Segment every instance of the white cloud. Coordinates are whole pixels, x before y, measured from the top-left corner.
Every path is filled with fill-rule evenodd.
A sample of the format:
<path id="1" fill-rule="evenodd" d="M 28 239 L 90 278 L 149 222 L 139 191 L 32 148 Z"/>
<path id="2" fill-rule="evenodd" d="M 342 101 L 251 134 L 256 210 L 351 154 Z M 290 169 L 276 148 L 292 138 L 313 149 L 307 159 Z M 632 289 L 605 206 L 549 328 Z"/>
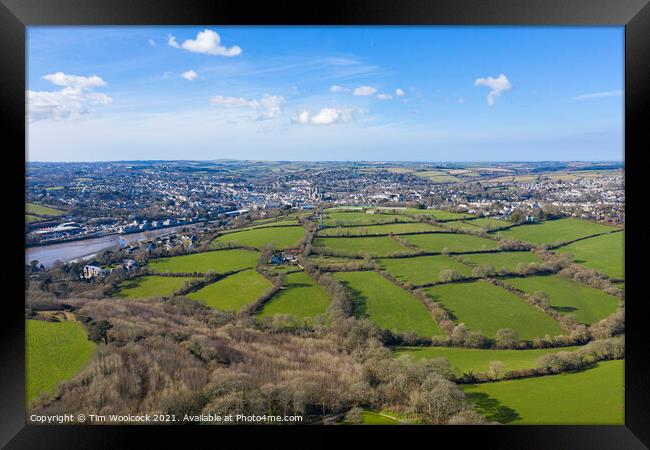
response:
<path id="1" fill-rule="evenodd" d="M 615 90 L 617 91 L 610 91 L 594 93 L 589 94 L 585 94 L 574 97 L 575 100 L 580 100 L 578 101 L 600 98 L 618 96 L 622 96 L 624 91 L 620 90 Z"/>
<path id="2" fill-rule="evenodd" d="M 303 125 L 305 124 L 320 125 L 328 125 L 340 123 L 347 123 L 352 121 L 355 113 L 361 114 L 362 111 L 349 108 L 322 108 L 319 112 L 313 115 L 306 111 L 302 111 L 296 116 L 292 118 L 292 122 Z"/>
<path id="3" fill-rule="evenodd" d="M 349 91 L 350 90 L 339 85 L 332 85 L 330 88 L 330 92 L 334 93 L 345 92 Z"/>
<path id="4" fill-rule="evenodd" d="M 226 47 L 221 45 L 221 38 L 219 34 L 214 31 L 209 29 L 205 29 L 197 34 L 196 39 L 191 39 L 185 40 L 180 46 L 173 35 L 168 35 L 168 45 L 169 45 L 175 48 L 182 48 L 190 52 L 229 57 L 240 55 L 242 50 L 239 46 L 235 45 L 231 47 Z"/>
<path id="5" fill-rule="evenodd" d="M 405 92 L 400 88 L 397 88 L 395 91 L 395 95 L 399 97 L 401 97 L 405 96 Z"/>
<path id="6" fill-rule="evenodd" d="M 491 89 L 487 97 L 487 102 L 490 107 L 494 104 L 495 100 L 502 92 L 506 91 L 510 91 L 512 89 L 512 85 L 504 74 L 500 74 L 497 78 L 490 77 L 486 78 L 479 78 L 475 80 L 475 86 L 485 86 Z"/>
<path id="7" fill-rule="evenodd" d="M 375 96 L 380 100 L 391 100 L 393 97 L 391 95 L 382 93 Z"/>
<path id="8" fill-rule="evenodd" d="M 63 71 L 43 76 L 42 79 L 52 82 L 55 86 L 64 86 L 60 91 L 27 91 L 27 111 L 30 122 L 47 119 L 61 120 L 91 113 L 93 106 L 109 105 L 113 100 L 106 94 L 91 92 L 96 87 L 106 86 L 106 82 L 101 77 L 94 75 L 89 77 L 73 75 L 66 75 Z"/>
<path id="9" fill-rule="evenodd" d="M 362 86 L 355 89 L 354 90 L 353 94 L 356 96 L 368 96 L 373 94 L 377 92 L 377 89 L 373 87 L 367 86 Z"/>
<path id="10" fill-rule="evenodd" d="M 45 75 L 40 78 L 51 82 L 55 85 L 60 86 L 72 87 L 82 89 L 91 89 L 95 87 L 105 86 L 106 82 L 100 77 L 96 75 L 88 77 L 72 75 L 67 75 L 62 72 L 56 72 L 56 73 Z"/>
<path id="11" fill-rule="evenodd" d="M 194 80 L 197 76 L 197 73 L 193 70 L 189 70 L 187 71 L 182 73 L 181 76 L 185 79 L 189 81 L 190 81 Z"/>
<path id="12" fill-rule="evenodd" d="M 152 39 L 149 39 L 148 42 L 151 47 L 155 47 L 157 46 L 156 42 Z"/>
<path id="13" fill-rule="evenodd" d="M 180 48 L 180 46 L 173 35 L 169 34 L 168 35 L 168 45 L 174 48 Z"/>
<path id="14" fill-rule="evenodd" d="M 273 118 L 281 114 L 281 106 L 286 100 L 281 96 L 266 94 L 262 98 L 249 100 L 239 97 L 222 96 L 220 95 L 210 98 L 210 103 L 215 106 L 230 107 L 247 107 L 258 113 L 257 120 L 264 120 Z"/>

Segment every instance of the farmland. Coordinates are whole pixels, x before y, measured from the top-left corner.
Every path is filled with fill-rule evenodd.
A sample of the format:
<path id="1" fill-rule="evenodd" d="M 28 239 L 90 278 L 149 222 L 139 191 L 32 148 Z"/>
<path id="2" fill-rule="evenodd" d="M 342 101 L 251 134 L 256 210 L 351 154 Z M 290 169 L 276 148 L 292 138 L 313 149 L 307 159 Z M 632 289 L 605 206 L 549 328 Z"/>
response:
<path id="1" fill-rule="evenodd" d="M 618 360 L 599 362 L 596 367 L 576 372 L 569 372 L 556 375 L 495 382 L 469 386 L 464 389 L 469 399 L 477 405 L 479 411 L 490 419 L 509 424 L 540 424 L 549 425 L 558 424 L 622 425 L 624 421 L 624 361 Z"/>
<path id="2" fill-rule="evenodd" d="M 329 304 L 329 298 L 322 288 L 315 283 L 308 275 L 303 272 L 295 272 L 287 275 L 287 282 L 286 287 L 268 301 L 259 314 L 259 317 L 263 317 L 272 316 L 276 314 L 285 314 L 303 318 L 310 318 L 325 313 Z"/>
<path id="3" fill-rule="evenodd" d="M 358 212 L 343 211 L 339 212 L 328 212 L 323 222 L 325 226 L 334 227 L 341 225 L 348 225 L 352 226 L 356 225 L 383 224 L 387 223 L 410 222 L 414 220 L 410 217 L 404 215 L 383 213 L 379 214 L 373 214 L 360 211 Z"/>
<path id="4" fill-rule="evenodd" d="M 380 237 L 360 237 L 348 238 L 342 237 L 338 238 L 314 238 L 313 243 L 314 248 L 322 247 L 327 250 L 352 255 L 359 255 L 368 254 L 372 256 L 385 256 L 395 252 L 400 252 L 411 253 L 411 250 L 401 245 L 391 237 L 385 236 Z"/>
<path id="5" fill-rule="evenodd" d="M 39 320 L 26 320 L 26 385 L 25 390 L 28 403 L 41 393 L 52 393 L 57 385 L 62 381 L 70 379 L 86 365 L 93 355 L 96 345 L 87 339 L 86 331 L 81 324 L 72 321 L 56 322 L 50 322 Z"/>
<path id="6" fill-rule="evenodd" d="M 230 243 L 241 246 L 257 248 L 258 249 L 262 248 L 269 244 L 273 244 L 277 249 L 298 247 L 299 242 L 304 236 L 305 232 L 304 228 L 297 226 L 290 226 L 288 227 L 268 227 L 260 228 L 244 231 L 237 231 L 224 234 L 216 238 L 214 242 L 224 244 Z"/>
<path id="7" fill-rule="evenodd" d="M 507 328 L 511 329 L 518 333 L 520 339 L 528 340 L 547 334 L 554 336 L 566 333 L 554 319 L 539 310 L 528 304 L 522 299 L 511 293 L 486 281 L 454 283 L 435 286 L 425 289 L 428 295 L 435 301 L 439 303 L 454 316 L 456 323 L 465 323 L 469 329 L 480 332 L 487 337 L 494 337 L 497 330 Z"/>
<path id="8" fill-rule="evenodd" d="M 617 298 L 598 290 L 559 276 L 533 276 L 522 278 L 510 278 L 506 282 L 527 293 L 544 292 L 548 294 L 551 306 L 562 314 L 573 314 L 580 323 L 590 324 L 602 319 L 616 311 L 619 303 Z"/>
<path id="9" fill-rule="evenodd" d="M 442 270 L 452 270 L 462 275 L 471 275 L 471 269 L 467 266 L 445 255 L 433 255 L 429 256 L 424 256 L 404 258 L 379 259 L 378 262 L 382 268 L 402 282 L 409 282 L 415 285 L 422 285 L 439 281 L 439 275 Z"/>
<path id="10" fill-rule="evenodd" d="M 537 244 L 551 244 L 571 241 L 577 239 L 593 235 L 606 233 L 617 230 L 614 227 L 572 218 L 563 218 L 565 219 L 554 220 L 516 226 L 499 232 L 505 239 L 516 239 Z"/>
<path id="11" fill-rule="evenodd" d="M 589 238 L 560 247 L 556 251 L 560 253 L 569 253 L 579 263 L 589 268 L 601 271 L 613 278 L 620 279 L 624 278 L 624 232 L 607 234 Z"/>
<path id="12" fill-rule="evenodd" d="M 532 263 L 542 263 L 541 259 L 531 252 L 498 252 L 500 253 L 473 254 L 463 255 L 462 259 L 476 266 L 480 266 L 489 265 L 498 270 L 503 268 L 512 272 L 516 271 L 518 264 L 523 263 L 527 264 Z"/>
<path id="13" fill-rule="evenodd" d="M 238 312 L 247 305 L 252 303 L 256 300 L 267 290 L 272 286 L 271 282 L 255 271 L 251 269 L 247 269 L 217 281 L 187 295 L 188 298 L 198 301 L 212 308 L 228 311 Z"/>
<path id="14" fill-rule="evenodd" d="M 446 347 L 404 347 L 396 349 L 396 355 L 410 355 L 414 360 L 439 358 L 443 357 L 447 359 L 452 367 L 460 373 L 471 371 L 475 373 L 486 372 L 491 361 L 498 361 L 503 363 L 503 372 L 536 367 L 536 360 L 544 354 L 575 350 L 580 347 L 564 347 L 552 349 L 506 350 L 473 349 Z"/>
<path id="15" fill-rule="evenodd" d="M 382 328 L 397 332 L 413 332 L 420 336 L 429 336 L 443 334 L 425 306 L 413 296 L 393 284 L 375 272 L 341 272 L 334 275 L 351 291 L 356 316 L 366 316 Z"/>
<path id="16" fill-rule="evenodd" d="M 112 297 L 139 298 L 162 297 L 169 296 L 184 286 L 188 282 L 198 278 L 181 277 L 145 276 L 140 276 L 122 282 L 117 290 Z"/>
<path id="17" fill-rule="evenodd" d="M 321 230 L 316 234 L 319 236 L 357 236 L 393 234 L 413 233 L 439 231 L 442 228 L 425 223 L 398 223 L 394 224 L 384 224 L 368 226 L 333 228 L 326 228 Z"/>
<path id="18" fill-rule="evenodd" d="M 442 252 L 445 248 L 450 252 L 465 252 L 487 250 L 495 249 L 497 245 L 496 241 L 470 235 L 442 233 L 434 234 L 403 235 L 403 238 L 407 243 L 425 251 L 432 252 Z"/>
<path id="19" fill-rule="evenodd" d="M 50 207 L 38 204 L 32 203 L 26 203 L 26 214 L 33 214 L 41 216 L 51 216 L 55 217 L 63 215 L 64 211 Z"/>
<path id="20" fill-rule="evenodd" d="M 239 249 L 230 249 L 226 250 L 213 251 L 173 257 L 169 258 L 160 258 L 149 261 L 148 265 L 153 272 L 158 273 L 205 273 L 209 272 L 226 273 L 243 269 L 254 267 L 259 256 L 259 252 Z"/>

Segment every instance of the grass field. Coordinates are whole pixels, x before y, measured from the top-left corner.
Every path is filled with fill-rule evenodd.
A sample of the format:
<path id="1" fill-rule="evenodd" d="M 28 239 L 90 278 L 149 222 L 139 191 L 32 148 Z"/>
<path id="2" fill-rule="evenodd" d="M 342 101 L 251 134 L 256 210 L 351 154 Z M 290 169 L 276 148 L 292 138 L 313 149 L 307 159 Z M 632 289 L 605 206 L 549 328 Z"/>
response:
<path id="1" fill-rule="evenodd" d="M 355 314 L 359 316 L 366 316 L 383 328 L 399 333 L 410 331 L 424 337 L 444 334 L 432 318 L 430 313 L 424 305 L 409 293 L 396 286 L 377 273 L 368 271 L 366 272 L 340 272 L 333 275 L 349 289 L 353 297 L 353 302 L 355 306 Z"/>
<path id="2" fill-rule="evenodd" d="M 195 280 L 198 278 L 182 277 L 143 276 L 127 280 L 121 283 L 117 291 L 112 295 L 113 297 L 136 298 L 163 297 L 169 296 L 183 286 L 185 282 Z"/>
<path id="3" fill-rule="evenodd" d="M 372 256 L 386 256 L 391 253 L 396 252 L 413 252 L 408 248 L 402 246 L 392 238 L 387 236 L 379 236 L 381 237 L 329 238 L 315 238 L 313 241 L 313 248 L 322 247 L 333 250 L 344 252 L 351 255 L 358 254 L 368 254 Z"/>
<path id="4" fill-rule="evenodd" d="M 599 321 L 616 311 L 619 302 L 617 298 L 592 287 L 582 285 L 571 280 L 555 275 L 548 276 L 535 276 L 520 278 L 511 278 L 504 281 L 523 291 L 531 294 L 538 291 L 542 291 L 549 295 L 551 306 L 562 314 L 574 314 L 578 321 L 585 324 L 589 324 Z"/>
<path id="5" fill-rule="evenodd" d="M 557 249 L 557 252 L 571 254 L 577 262 L 589 268 L 601 271 L 612 278 L 624 279 L 624 232 L 602 235 L 575 242 Z"/>
<path id="6" fill-rule="evenodd" d="M 44 219 L 40 217 L 27 214 L 26 213 L 25 218 L 26 223 L 29 223 L 42 221 L 46 219 Z"/>
<path id="7" fill-rule="evenodd" d="M 495 249 L 498 242 L 470 235 L 446 233 L 447 234 L 432 234 L 406 235 L 402 237 L 406 242 L 425 251 L 440 252 L 446 247 L 451 252 L 463 252 Z"/>
<path id="8" fill-rule="evenodd" d="M 26 203 L 26 214 L 33 214 L 45 216 L 60 216 L 64 214 L 64 211 L 57 209 L 37 204 L 31 203 Z"/>
<path id="9" fill-rule="evenodd" d="M 503 370 L 507 371 L 530 368 L 534 368 L 539 357 L 548 353 L 556 353 L 560 351 L 573 351 L 580 347 L 567 347 L 551 349 L 509 350 L 494 350 L 472 349 L 445 347 L 402 347 L 395 350 L 396 355 L 410 355 L 414 360 L 438 358 L 443 357 L 447 358 L 453 368 L 458 370 L 459 375 L 470 370 L 475 373 L 486 372 L 491 361 L 499 361 L 503 363 Z"/>
<path id="10" fill-rule="evenodd" d="M 304 318 L 312 317 L 326 313 L 330 301 L 325 291 L 315 283 L 313 279 L 303 272 L 296 272 L 287 275 L 287 281 L 286 288 L 280 291 L 265 304 L 259 315 L 260 317 L 271 316 L 275 314 L 286 314 Z"/>
<path id="11" fill-rule="evenodd" d="M 70 379 L 80 371 L 90 360 L 94 352 L 96 345 L 87 339 L 86 331 L 81 324 L 72 321 L 56 322 L 48 322 L 40 320 L 26 320 L 26 398 L 28 403 L 40 393 L 52 393 L 57 385 L 62 381 Z"/>
<path id="12" fill-rule="evenodd" d="M 467 222 L 471 224 L 488 230 L 493 229 L 500 228 L 512 225 L 512 223 L 508 221 L 504 220 L 495 219 L 489 218 L 478 218 Z"/>
<path id="13" fill-rule="evenodd" d="M 616 230 L 615 227 L 608 226 L 583 220 L 571 218 L 555 220 L 537 223 L 520 225 L 499 232 L 505 239 L 516 239 L 537 244 L 565 242 L 584 237 L 600 233 L 605 233 Z"/>
<path id="14" fill-rule="evenodd" d="M 224 273 L 240 270 L 246 268 L 250 268 L 255 266 L 259 256 L 258 252 L 239 249 L 230 249 L 226 250 L 212 251 L 167 258 L 160 258 L 148 261 L 148 266 L 151 270 L 157 273 L 195 273 L 193 272 L 205 273 L 209 272 Z"/>
<path id="15" fill-rule="evenodd" d="M 352 236 L 379 235 L 393 233 L 393 234 L 412 233 L 434 231 L 442 230 L 440 228 L 427 223 L 406 223 L 386 224 L 367 226 L 332 228 L 326 228 L 318 231 L 317 236 L 335 236 L 339 233 L 345 233 Z"/>
<path id="16" fill-rule="evenodd" d="M 441 270 L 449 269 L 453 270 L 462 275 L 471 275 L 471 269 L 467 266 L 454 260 L 448 256 L 442 255 L 437 255 L 433 256 L 424 256 L 408 258 L 394 258 L 377 260 L 381 267 L 402 282 L 410 282 L 416 285 L 420 285 L 439 281 L 439 274 Z"/>
<path id="17" fill-rule="evenodd" d="M 221 243 L 231 242 L 238 245 L 256 248 L 262 248 L 270 243 L 274 244 L 276 248 L 280 249 L 297 247 L 300 241 L 305 234 L 305 229 L 298 226 L 292 226 L 290 227 L 274 227 L 258 228 L 246 231 L 238 231 L 224 234 L 216 238 L 214 242 L 223 242 Z"/>
<path id="18" fill-rule="evenodd" d="M 383 213 L 379 214 L 369 214 L 363 211 L 356 212 L 348 211 L 341 212 L 328 212 L 326 217 L 322 220 L 325 226 L 352 225 L 360 225 L 377 224 L 403 222 L 409 222 L 413 221 L 413 218 L 404 215 Z"/>
<path id="19" fill-rule="evenodd" d="M 399 425 L 400 421 L 395 418 L 389 417 L 373 411 L 363 411 L 361 414 L 363 420 L 362 423 L 364 425 Z"/>
<path id="20" fill-rule="evenodd" d="M 494 337 L 497 329 L 510 328 L 517 332 L 520 339 L 529 340 L 535 337 L 547 334 L 552 336 L 566 334 L 555 320 L 540 310 L 527 303 L 522 299 L 502 288 L 496 286 L 486 281 L 482 281 L 454 283 L 430 287 L 425 289 L 428 295 L 455 316 L 455 323 L 463 322 L 469 329 L 480 332 L 487 337 Z"/>
<path id="21" fill-rule="evenodd" d="M 598 362 L 596 367 L 579 372 L 472 385 L 464 388 L 469 400 L 476 404 L 479 411 L 491 420 L 512 424 L 561 425 L 593 424 L 598 425 L 622 425 L 624 421 L 624 360 Z"/>
<path id="22" fill-rule="evenodd" d="M 256 221 L 245 227 L 244 229 L 254 229 L 267 227 L 290 226 L 298 226 L 300 222 L 296 219 L 286 219 L 288 220 L 270 221 Z"/>
<path id="23" fill-rule="evenodd" d="M 538 263 L 542 262 L 533 252 L 500 252 L 497 253 L 463 255 L 462 258 L 478 266 L 491 265 L 497 270 L 504 268 L 510 271 L 515 271 L 519 263 Z"/>
<path id="24" fill-rule="evenodd" d="M 187 297 L 201 302 L 213 308 L 228 311 L 237 312 L 247 305 L 254 302 L 268 289 L 272 287 L 272 283 L 253 269 L 248 269 L 227 277 L 200 289 L 187 295 Z"/>

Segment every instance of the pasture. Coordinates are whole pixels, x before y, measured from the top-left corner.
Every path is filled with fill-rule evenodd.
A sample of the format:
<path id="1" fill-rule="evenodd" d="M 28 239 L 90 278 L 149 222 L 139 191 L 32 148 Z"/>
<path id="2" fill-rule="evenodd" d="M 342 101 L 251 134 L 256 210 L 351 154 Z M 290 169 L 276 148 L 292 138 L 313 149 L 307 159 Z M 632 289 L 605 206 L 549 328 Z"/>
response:
<path id="1" fill-rule="evenodd" d="M 557 425 L 622 425 L 624 421 L 624 360 L 598 362 L 593 368 L 575 372 L 567 372 L 560 374 L 479 384 L 463 387 L 468 399 L 477 406 L 477 411 L 485 415 L 488 419 L 510 424 Z"/>
<path id="2" fill-rule="evenodd" d="M 497 270 L 502 269 L 502 268 L 512 272 L 516 271 L 518 263 L 542 263 L 541 259 L 537 257 L 534 253 L 525 251 L 518 251 L 516 252 L 506 252 L 479 254 L 462 255 L 462 259 L 476 266 L 492 265 Z"/>
<path id="3" fill-rule="evenodd" d="M 562 219 L 554 220 L 536 223 L 519 225 L 499 232 L 505 239 L 515 239 L 536 244 L 550 244 L 566 242 L 592 235 L 614 231 L 615 227 L 600 224 L 583 220 L 572 218 L 566 218 Z"/>
<path id="4" fill-rule="evenodd" d="M 26 370 L 25 389 L 26 399 L 28 403 L 42 393 L 53 393 L 57 385 L 61 382 L 73 378 L 92 358 L 96 345 L 87 339 L 86 331 L 81 324 L 73 321 L 53 322 L 48 322 L 40 320 L 26 320 L 26 337 L 25 348 Z"/>
<path id="5" fill-rule="evenodd" d="M 264 306 L 258 316 L 261 317 L 271 316 L 277 314 L 285 314 L 303 318 L 309 318 L 326 313 L 330 300 L 326 293 L 313 279 L 303 272 L 295 272 L 287 275 L 286 287 L 273 296 Z"/>
<path id="6" fill-rule="evenodd" d="M 147 265 L 154 273 L 205 273 L 209 272 L 226 273 L 254 267 L 259 257 L 259 253 L 252 251 L 240 249 L 228 249 L 164 258 L 158 258 L 149 261 Z"/>
<path id="7" fill-rule="evenodd" d="M 510 278 L 505 281 L 509 284 L 529 294 L 541 291 L 549 295 L 550 305 L 561 314 L 574 314 L 579 323 L 591 324 L 600 320 L 615 312 L 619 304 L 619 300 L 615 297 L 607 294 L 602 291 L 556 275 L 534 276 L 519 278 Z"/>
<path id="8" fill-rule="evenodd" d="M 406 235 L 402 237 L 408 243 L 422 250 L 432 252 L 442 252 L 445 248 L 450 252 L 458 252 L 456 253 L 496 249 L 497 241 L 491 240 L 471 235 L 447 233 L 431 234 Z"/>
<path id="9" fill-rule="evenodd" d="M 450 269 L 462 275 L 471 275 L 471 269 L 467 266 L 445 255 L 434 255 L 432 256 L 424 256 L 404 258 L 397 258 L 381 259 L 377 261 L 382 268 L 399 280 L 403 282 L 410 282 L 415 285 L 420 285 L 439 281 L 439 275 L 442 270 Z"/>
<path id="10" fill-rule="evenodd" d="M 188 298 L 199 301 L 212 308 L 219 309 L 225 311 L 239 312 L 243 307 L 256 301 L 267 290 L 272 287 L 272 283 L 253 269 L 247 269 L 217 281 L 198 290 L 187 295 Z"/>
<path id="11" fill-rule="evenodd" d="M 378 237 L 357 237 L 315 238 L 312 244 L 315 249 L 320 248 L 328 249 L 350 255 L 362 255 L 367 254 L 373 256 L 386 256 L 392 253 L 397 252 L 412 253 L 410 249 L 401 245 L 396 241 L 390 237 L 386 236 Z"/>
<path id="12" fill-rule="evenodd" d="M 508 221 L 504 220 L 489 218 L 476 218 L 478 219 L 471 220 L 467 222 L 473 225 L 483 228 L 487 230 L 496 229 L 512 225 L 512 223 Z"/>
<path id="13" fill-rule="evenodd" d="M 555 250 L 560 253 L 567 253 L 571 254 L 575 261 L 589 268 L 601 271 L 612 278 L 621 279 L 625 278 L 624 269 L 624 232 L 618 233 L 611 233 L 590 238 L 575 242 L 559 248 Z"/>
<path id="14" fill-rule="evenodd" d="M 464 323 L 471 330 L 477 331 L 488 337 L 494 337 L 498 329 L 510 328 L 517 332 L 520 339 L 531 340 L 535 337 L 542 337 L 547 334 L 552 336 L 561 335 L 566 333 L 554 319 L 517 296 L 484 280 L 472 282 L 460 282 L 434 286 L 425 289 L 426 293 L 435 301 L 454 316 L 454 323 Z"/>
<path id="15" fill-rule="evenodd" d="M 426 307 L 418 300 L 409 293 L 390 282 L 376 272 L 366 271 L 362 272 L 336 272 L 333 276 L 343 283 L 350 291 L 355 309 L 355 315 L 362 317 L 366 316 L 381 327 L 397 333 L 408 332 L 414 332 L 419 336 L 426 337 L 443 334 Z"/>
<path id="16" fill-rule="evenodd" d="M 440 231 L 442 228 L 426 223 L 420 222 L 404 223 L 384 224 L 368 226 L 350 227 L 325 228 L 317 232 L 317 236 L 357 236 L 380 235 L 395 234 L 414 233 Z"/>
<path id="17" fill-rule="evenodd" d="M 176 291 L 182 288 L 186 282 L 200 279 L 199 278 L 183 277 L 144 276 L 140 276 L 135 278 L 129 279 L 122 282 L 112 297 L 136 298 L 166 297 L 171 295 Z"/>
<path id="18" fill-rule="evenodd" d="M 305 229 L 299 226 L 290 226 L 288 227 L 265 227 L 242 231 L 229 232 L 219 236 L 212 242 L 219 243 L 231 243 L 235 245 L 257 248 L 258 249 L 262 248 L 269 244 L 273 244 L 277 249 L 294 248 L 298 246 L 300 241 L 305 236 Z"/>
<path id="19" fill-rule="evenodd" d="M 60 216 L 64 214 L 64 211 L 50 207 L 38 204 L 32 203 L 26 203 L 26 214 L 33 214 L 43 216 Z"/>
<path id="20" fill-rule="evenodd" d="M 490 361 L 500 361 L 503 365 L 503 372 L 521 369 L 534 368 L 539 357 L 548 353 L 556 353 L 562 351 L 574 351 L 580 347 L 567 347 L 548 349 L 508 350 L 474 349 L 447 347 L 405 347 L 397 348 L 395 352 L 396 356 L 409 355 L 415 360 L 430 359 L 443 357 L 448 360 L 452 368 L 460 374 L 471 371 L 479 373 L 488 371 Z"/>
<path id="21" fill-rule="evenodd" d="M 341 225 L 348 225 L 352 226 L 356 225 L 383 224 L 387 223 L 412 222 L 414 218 L 398 214 L 382 213 L 376 214 L 363 211 L 338 211 L 336 212 L 328 212 L 326 216 L 323 220 L 323 225 L 330 227 L 335 227 Z"/>

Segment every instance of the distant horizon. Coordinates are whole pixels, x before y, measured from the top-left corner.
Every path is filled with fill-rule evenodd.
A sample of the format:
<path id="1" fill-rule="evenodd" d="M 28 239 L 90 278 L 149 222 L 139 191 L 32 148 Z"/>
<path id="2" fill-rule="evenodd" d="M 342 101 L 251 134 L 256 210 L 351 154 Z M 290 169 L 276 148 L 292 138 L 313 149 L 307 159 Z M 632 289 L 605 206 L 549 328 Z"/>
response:
<path id="1" fill-rule="evenodd" d="M 625 160 L 555 160 L 551 159 L 541 160 L 492 160 L 488 161 L 474 160 L 458 161 L 428 160 L 312 160 L 260 159 L 216 158 L 218 159 L 145 159 L 123 160 L 65 161 L 55 160 L 25 161 L 28 163 L 40 163 L 44 164 L 49 163 L 76 164 L 101 163 L 126 163 L 149 162 L 201 162 L 205 163 L 210 162 L 214 163 L 231 161 L 244 162 L 314 163 L 390 163 L 455 164 L 474 164 L 478 163 L 485 164 L 512 164 L 556 162 L 561 163 L 597 163 L 624 164 Z"/>
<path id="2" fill-rule="evenodd" d="M 624 28 L 616 26 L 562 27 L 538 26 L 357 26 L 343 27 L 321 26 L 207 26 L 125 26 L 27 27 L 27 160 L 73 162 L 145 160 L 177 160 L 177 155 L 196 161 L 235 157 L 252 160 L 321 161 L 439 161 L 454 162 L 624 160 Z"/>

